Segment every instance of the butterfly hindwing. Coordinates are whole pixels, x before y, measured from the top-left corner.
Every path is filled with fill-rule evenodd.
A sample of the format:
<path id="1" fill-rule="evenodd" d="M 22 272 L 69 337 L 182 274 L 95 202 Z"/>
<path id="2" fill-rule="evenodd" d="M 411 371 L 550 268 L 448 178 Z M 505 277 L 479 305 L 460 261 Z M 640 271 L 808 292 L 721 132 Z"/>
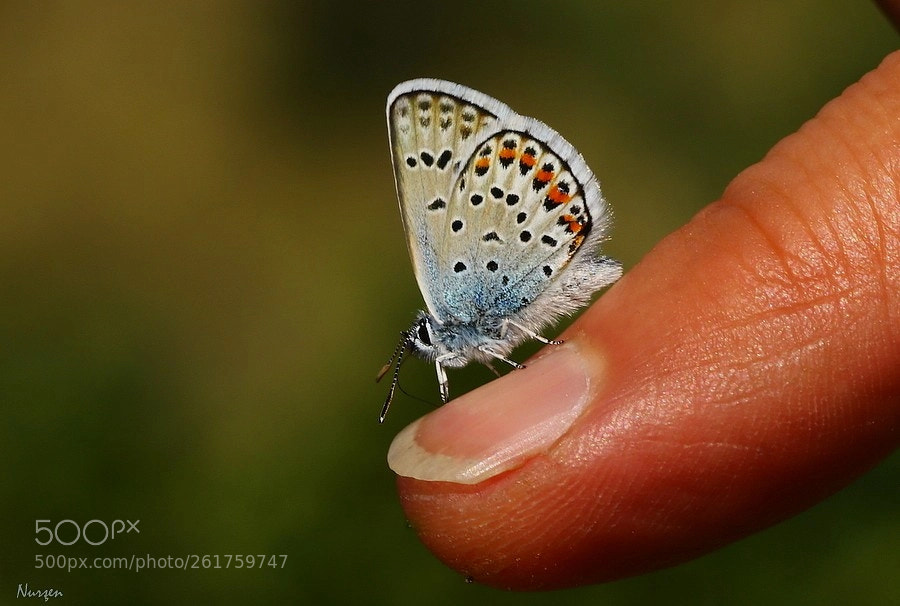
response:
<path id="1" fill-rule="evenodd" d="M 443 243 L 439 257 L 447 259 L 440 274 L 441 291 L 447 307 L 454 317 L 471 322 L 471 316 L 508 318 L 530 304 L 556 280 L 582 245 L 591 228 L 591 214 L 586 202 L 583 187 L 566 162 L 550 149 L 537 133 L 503 130 L 478 144 L 455 183 L 448 208 L 450 228 L 439 237 Z"/>

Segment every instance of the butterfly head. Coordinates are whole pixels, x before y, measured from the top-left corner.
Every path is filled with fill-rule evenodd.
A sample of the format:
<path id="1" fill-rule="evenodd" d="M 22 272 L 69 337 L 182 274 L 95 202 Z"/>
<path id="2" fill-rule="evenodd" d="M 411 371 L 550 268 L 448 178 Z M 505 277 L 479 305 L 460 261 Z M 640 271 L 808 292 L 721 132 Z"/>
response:
<path id="1" fill-rule="evenodd" d="M 398 383 L 400 368 L 407 350 L 420 357 L 430 360 L 435 360 L 440 354 L 439 341 L 436 336 L 435 328 L 436 320 L 428 313 L 421 310 L 411 326 L 401 334 L 401 338 L 393 354 L 387 364 L 383 366 L 376 378 L 377 382 L 393 368 L 393 376 L 388 395 L 383 406 L 379 421 L 383 422 L 388 410 Z"/>
<path id="2" fill-rule="evenodd" d="M 471 360 L 466 353 L 467 349 L 458 347 L 464 345 L 469 339 L 461 338 L 460 330 L 445 326 L 429 313 L 421 310 L 411 326 L 401 334 L 401 338 L 390 360 L 383 366 L 375 381 L 379 380 L 393 368 L 393 375 L 390 388 L 380 416 L 380 421 L 383 422 L 399 380 L 399 370 L 406 353 L 410 352 L 416 356 L 436 363 L 439 375 L 442 401 L 446 403 L 448 396 L 445 374 L 443 370 L 444 366 L 457 367 L 463 366 Z"/>
<path id="3" fill-rule="evenodd" d="M 472 361 L 472 352 L 483 339 L 478 328 L 474 324 L 442 323 L 429 313 L 425 311 L 420 311 L 412 325 L 405 333 L 406 346 L 412 353 L 418 357 L 431 362 L 439 362 L 442 367 L 461 367 Z"/>

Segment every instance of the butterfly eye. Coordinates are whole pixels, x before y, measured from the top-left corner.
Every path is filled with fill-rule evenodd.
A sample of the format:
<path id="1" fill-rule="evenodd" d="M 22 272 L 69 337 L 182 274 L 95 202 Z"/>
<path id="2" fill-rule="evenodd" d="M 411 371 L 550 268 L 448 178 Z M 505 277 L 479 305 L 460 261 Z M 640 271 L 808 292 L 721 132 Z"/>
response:
<path id="1" fill-rule="evenodd" d="M 432 346 L 430 335 L 424 319 L 419 325 L 417 329 L 417 336 L 419 340 L 424 344 L 428 346 Z"/>

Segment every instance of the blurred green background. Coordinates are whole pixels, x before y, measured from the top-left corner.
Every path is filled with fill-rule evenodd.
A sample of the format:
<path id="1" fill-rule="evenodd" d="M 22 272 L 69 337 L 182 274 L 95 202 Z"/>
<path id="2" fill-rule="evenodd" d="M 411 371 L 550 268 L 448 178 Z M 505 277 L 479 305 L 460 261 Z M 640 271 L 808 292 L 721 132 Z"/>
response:
<path id="1" fill-rule="evenodd" d="M 404 521 L 384 455 L 394 433 L 429 406 L 400 394 L 385 427 L 375 423 L 387 387 L 372 381 L 421 302 L 410 268 L 396 203 L 384 123 L 384 99 L 396 82 L 431 75 L 465 83 L 549 123 L 579 148 L 600 178 L 617 217 L 609 252 L 631 268 L 656 242 L 718 196 L 729 180 L 897 47 L 897 36 L 870 2 L 619 2 L 585 2 L 202 3 L 5 3 L 0 9 L 0 365 L 2 492 L 0 503 L 0 603 L 12 603 L 19 583 L 60 589 L 69 604 L 171 603 L 450 604 L 489 599 L 495 604 L 886 604 L 900 597 L 900 458 L 894 456 L 844 492 L 786 523 L 686 565 L 614 583 L 547 594 L 509 594 L 468 583 L 430 556 Z M 132 571 L 35 569 L 35 555 L 128 556 L 133 555 L 288 554 L 284 568 Z M 35 545 L 35 520 L 140 520 L 140 531 L 98 545 Z M 432 368 L 413 361 L 405 367 L 403 386 L 418 398 L 438 400 Z M 451 377 L 456 394 L 492 377 L 482 369 L 464 370 Z"/>

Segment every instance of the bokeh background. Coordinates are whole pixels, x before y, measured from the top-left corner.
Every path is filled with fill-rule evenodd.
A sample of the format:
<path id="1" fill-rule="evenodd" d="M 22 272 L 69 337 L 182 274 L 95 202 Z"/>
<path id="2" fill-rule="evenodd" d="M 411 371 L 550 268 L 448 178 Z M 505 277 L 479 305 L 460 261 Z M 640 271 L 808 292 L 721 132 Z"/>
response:
<path id="1" fill-rule="evenodd" d="M 62 590 L 67 604 L 169 603 L 448 604 L 489 600 L 494 604 L 886 604 L 900 600 L 900 460 L 896 455 L 835 497 L 786 523 L 683 566 L 610 584 L 545 594 L 510 594 L 468 583 L 428 554 L 404 520 L 384 456 L 393 434 L 438 399 L 431 367 L 412 361 L 404 367 L 403 388 L 384 427 L 375 422 L 386 389 L 372 380 L 421 302 L 410 268 L 396 203 L 385 132 L 383 101 L 396 82 L 419 76 L 444 77 L 479 89 L 549 123 L 577 146 L 600 177 L 617 219 L 609 252 L 631 268 L 655 243 L 719 195 L 729 180 L 897 47 L 897 36 L 872 3 L 840 1 L 622 3 L 585 1 L 455 2 L 4 3 L 0 10 L 0 430 L 0 603 L 13 603 L 18 583 Z M 284 568 L 132 571 L 35 569 L 35 555 L 73 556 L 288 554 Z M 140 520 L 140 531 L 98 545 L 36 546 L 35 519 Z M 492 377 L 480 368 L 452 374 L 456 394 Z"/>

